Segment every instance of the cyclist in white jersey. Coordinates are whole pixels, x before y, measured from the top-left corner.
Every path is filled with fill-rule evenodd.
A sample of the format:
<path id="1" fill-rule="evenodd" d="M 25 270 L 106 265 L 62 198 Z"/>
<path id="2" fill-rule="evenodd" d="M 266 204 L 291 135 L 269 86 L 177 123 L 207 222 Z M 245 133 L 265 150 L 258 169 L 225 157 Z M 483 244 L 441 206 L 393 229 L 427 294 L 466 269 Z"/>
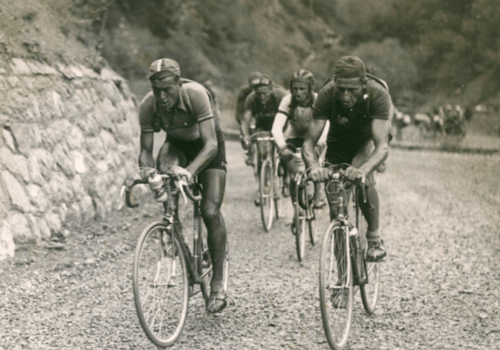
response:
<path id="1" fill-rule="evenodd" d="M 317 95 L 314 91 L 314 77 L 312 73 L 303 69 L 293 73 L 290 84 L 291 93 L 285 96 L 281 101 L 272 128 L 272 133 L 282 158 L 286 159 L 286 164 L 287 176 L 285 176 L 285 185 L 284 189 L 288 190 L 289 181 L 294 179 L 296 172 L 305 170 L 305 166 L 301 156 L 294 156 L 294 152 L 297 148 L 301 148 L 308 130 L 312 118 L 313 112 L 312 107 Z M 314 205 L 317 209 L 323 207 L 325 204 L 322 188 L 323 184 L 317 182 L 316 187 Z M 328 127 L 325 127 L 316 148 L 318 155 L 323 154 L 323 158 L 326 150 L 326 139 L 328 132 Z"/>

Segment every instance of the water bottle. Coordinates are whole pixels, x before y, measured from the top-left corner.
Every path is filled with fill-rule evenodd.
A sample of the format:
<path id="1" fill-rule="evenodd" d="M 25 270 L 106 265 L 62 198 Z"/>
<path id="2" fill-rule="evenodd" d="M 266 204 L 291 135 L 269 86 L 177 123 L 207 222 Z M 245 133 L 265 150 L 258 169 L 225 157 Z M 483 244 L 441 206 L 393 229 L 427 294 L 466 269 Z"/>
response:
<path id="1" fill-rule="evenodd" d="M 151 190 L 154 192 L 155 196 L 155 200 L 158 202 L 165 202 L 167 199 L 167 194 L 164 188 L 163 187 L 163 179 L 159 173 L 155 172 L 148 177 L 148 183 Z"/>

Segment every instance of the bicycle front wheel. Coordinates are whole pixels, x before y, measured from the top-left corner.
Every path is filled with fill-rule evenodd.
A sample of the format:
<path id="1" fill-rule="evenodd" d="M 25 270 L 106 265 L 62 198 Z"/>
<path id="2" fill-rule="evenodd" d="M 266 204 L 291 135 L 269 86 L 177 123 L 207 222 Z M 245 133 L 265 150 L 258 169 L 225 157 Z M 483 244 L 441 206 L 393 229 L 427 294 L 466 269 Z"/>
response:
<path id="1" fill-rule="evenodd" d="M 265 160 L 262 165 L 260 177 L 259 187 L 260 195 L 260 205 L 262 222 L 265 230 L 267 233 L 271 227 L 273 222 L 274 206 L 274 202 L 273 195 L 274 197 L 273 186 L 273 171 L 271 162 L 269 160 Z"/>
<path id="2" fill-rule="evenodd" d="M 161 222 L 155 222 L 148 226 L 143 232 L 140 237 L 135 251 L 133 271 L 133 288 L 136 311 L 141 325 L 146 335 L 157 347 L 164 348 L 171 346 L 180 335 L 185 323 L 188 308 L 189 288 L 188 273 L 186 265 L 184 252 L 181 247 L 182 243 L 170 231 L 165 229 L 165 224 Z"/>
<path id="3" fill-rule="evenodd" d="M 330 224 L 325 233 L 322 244 L 320 258 L 320 273 L 319 277 L 320 295 L 320 306 L 324 330 L 329 344 L 332 349 L 337 350 L 342 349 L 346 346 L 351 324 L 353 304 L 353 279 L 349 251 L 348 233 L 336 220 Z"/>

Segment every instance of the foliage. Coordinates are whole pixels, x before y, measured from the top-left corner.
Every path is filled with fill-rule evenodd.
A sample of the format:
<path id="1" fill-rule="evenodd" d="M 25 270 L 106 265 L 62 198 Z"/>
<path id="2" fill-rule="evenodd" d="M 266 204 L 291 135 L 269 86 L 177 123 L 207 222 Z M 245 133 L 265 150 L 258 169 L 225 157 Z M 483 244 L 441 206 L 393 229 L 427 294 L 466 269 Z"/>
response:
<path id="1" fill-rule="evenodd" d="M 238 86 L 250 70 L 260 70 L 269 74 L 277 81 L 285 85 L 291 71 L 300 68 L 309 68 L 321 79 L 330 75 L 333 65 L 340 55 L 354 53 L 363 57 L 388 80 L 393 94 L 407 94 L 410 89 L 415 93 L 429 96 L 464 95 L 469 105 L 495 96 L 500 88 L 500 41 L 497 34 L 500 11 L 495 0 L 336 0 L 276 0 L 265 2 L 254 0 L 222 0 L 218 1 L 182 0 L 73 0 L 75 11 L 84 19 L 94 19 L 96 34 L 102 26 L 102 15 L 107 10 L 104 56 L 113 67 L 131 79 L 142 79 L 148 60 L 164 54 L 181 59 L 184 72 L 193 79 L 211 79 L 215 84 L 228 88 Z M 129 31 L 129 36 L 122 34 L 123 30 Z M 136 33 L 141 40 L 132 38 Z"/>
<path id="2" fill-rule="evenodd" d="M 495 0 L 417 0 L 413 1 L 397 0 L 377 0 L 369 4 L 360 0 L 338 1 L 337 15 L 349 21 L 348 40 L 350 44 L 373 41 L 380 41 L 386 38 L 397 38 L 403 47 L 409 52 L 419 71 L 419 79 L 416 86 L 421 90 L 445 89 L 449 93 L 458 89 L 459 93 L 471 82 L 481 75 L 490 74 L 491 78 L 480 98 L 485 99 L 495 95 L 500 87 L 499 81 L 500 67 L 500 40 L 498 40 L 498 22 L 500 18 L 500 9 Z"/>

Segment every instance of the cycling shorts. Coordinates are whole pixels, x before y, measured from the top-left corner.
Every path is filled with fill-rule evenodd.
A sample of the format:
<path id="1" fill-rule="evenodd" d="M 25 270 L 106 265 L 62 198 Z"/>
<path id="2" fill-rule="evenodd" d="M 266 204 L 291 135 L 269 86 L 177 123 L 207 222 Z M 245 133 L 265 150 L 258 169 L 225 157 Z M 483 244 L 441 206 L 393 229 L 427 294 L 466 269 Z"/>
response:
<path id="1" fill-rule="evenodd" d="M 201 137 L 195 140 L 187 141 L 176 139 L 167 135 L 166 141 L 174 146 L 183 153 L 189 163 L 192 162 L 201 151 L 203 147 L 203 142 L 201 139 Z M 225 147 L 225 143 L 223 134 L 219 127 L 216 130 L 216 134 L 218 146 L 216 156 L 212 160 L 204 169 L 219 169 L 227 171 L 227 166 Z"/>

